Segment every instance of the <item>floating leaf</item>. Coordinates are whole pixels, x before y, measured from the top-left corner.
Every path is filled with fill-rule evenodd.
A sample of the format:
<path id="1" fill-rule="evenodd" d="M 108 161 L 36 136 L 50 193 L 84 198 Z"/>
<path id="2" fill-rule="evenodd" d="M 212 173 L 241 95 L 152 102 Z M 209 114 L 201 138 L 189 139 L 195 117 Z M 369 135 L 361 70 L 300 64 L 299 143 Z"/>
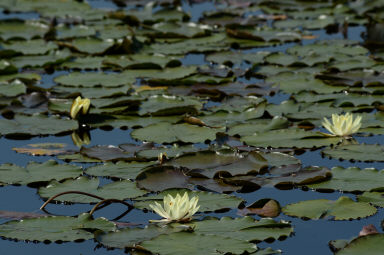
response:
<path id="1" fill-rule="evenodd" d="M 81 191 L 93 194 L 101 197 L 105 199 L 109 199 L 111 198 L 124 200 L 125 199 L 137 197 L 146 193 L 137 188 L 135 183 L 127 180 L 110 183 L 103 186 L 99 188 L 99 179 L 95 178 L 88 179 L 86 176 L 82 176 L 75 179 L 70 179 L 65 181 L 61 183 L 54 181 L 50 182 L 46 187 L 39 188 L 38 193 L 41 197 L 48 198 L 53 196 L 62 192 L 71 191 Z M 101 201 L 95 198 L 78 194 L 65 194 L 67 195 L 60 196 L 55 199 L 57 201 L 79 203 L 93 203 Z"/>
<path id="2" fill-rule="evenodd" d="M 0 236 L 7 238 L 20 240 L 41 241 L 75 241 L 93 239 L 93 233 L 89 231 L 91 230 L 113 231 L 116 227 L 114 223 L 110 222 L 104 218 L 98 218 L 93 220 L 89 214 L 84 213 L 77 217 L 57 216 L 49 216 L 32 219 L 26 219 L 19 221 L 11 221 L 0 225 Z"/>
<path id="3" fill-rule="evenodd" d="M 35 39 L 37 40 L 21 41 L 17 40 L 13 41 L 8 41 L 8 42 L 1 45 L 3 49 L 7 50 L 11 50 L 17 52 L 19 52 L 26 55 L 30 55 L 45 54 L 49 51 L 57 49 L 58 47 L 55 43 L 51 42 L 52 41 L 47 42 L 41 39 Z"/>
<path id="4" fill-rule="evenodd" d="M 156 162 L 129 162 L 119 161 L 115 163 L 108 162 L 102 165 L 98 165 L 90 167 L 86 169 L 86 173 L 93 176 L 98 176 L 113 177 L 125 179 L 129 179 L 134 180 L 139 173 L 145 168 L 149 166 L 158 163 Z"/>
<path id="5" fill-rule="evenodd" d="M 367 203 L 358 202 L 354 202 L 351 198 L 344 196 L 335 201 L 324 199 L 302 201 L 298 203 L 290 204 L 286 206 L 282 209 L 283 213 L 287 215 L 292 216 L 304 218 L 317 219 L 332 217 L 336 220 L 348 220 L 353 219 L 364 218 L 373 215 L 377 212 L 377 209 Z"/>
<path id="6" fill-rule="evenodd" d="M 187 113 L 196 113 L 201 108 L 203 104 L 198 100 L 193 98 L 183 97 L 179 97 L 167 96 L 163 95 L 159 96 L 156 95 L 149 98 L 140 105 L 139 115 L 153 115 L 151 116 L 177 115 Z"/>
<path id="7" fill-rule="evenodd" d="M 238 218 L 223 217 L 219 219 L 215 218 L 208 218 L 201 221 L 194 221 L 190 223 L 194 227 L 195 233 L 198 233 L 223 236 L 241 240 L 252 241 L 262 241 L 268 239 L 277 239 L 283 237 L 287 237 L 294 231 L 290 223 L 285 221 L 275 221 L 270 218 L 264 218 L 257 221 L 248 215 L 244 217 Z"/>
<path id="8" fill-rule="evenodd" d="M 343 248 L 335 253 L 335 254 L 340 255 L 354 255 L 365 254 L 380 255 L 381 253 L 381 248 L 384 244 L 384 234 L 371 234 L 373 235 L 368 235 L 360 237 L 354 239 Z"/>
<path id="9" fill-rule="evenodd" d="M 280 214 L 281 210 L 280 205 L 276 200 L 270 199 L 261 199 L 246 207 L 241 209 L 239 209 L 238 214 L 245 216 L 246 215 L 256 214 L 262 217 L 276 217 Z"/>
<path id="10" fill-rule="evenodd" d="M 183 171 L 179 169 L 175 168 L 171 166 L 152 166 L 145 169 L 136 177 L 137 186 L 140 188 L 152 191 L 161 191 L 172 188 L 186 188 L 193 185 L 188 184 L 189 177 L 185 175 Z"/>
<path id="11" fill-rule="evenodd" d="M 155 253 L 167 255 L 179 254 L 192 255 L 198 253 L 202 255 L 221 254 L 225 253 L 238 254 L 242 254 L 245 252 L 252 252 L 256 251 L 255 245 L 245 241 L 216 235 L 207 235 L 191 233 L 180 232 L 178 233 L 174 233 L 167 235 L 161 235 L 150 240 L 142 242 L 141 246 Z"/>
<path id="12" fill-rule="evenodd" d="M 350 144 L 348 145 L 344 145 L 338 146 L 334 148 L 327 148 L 322 151 L 322 154 L 333 158 L 340 159 L 348 160 L 367 161 L 384 161 L 384 146 L 371 144 Z"/>
<path id="13" fill-rule="evenodd" d="M 246 174 L 257 173 L 261 170 L 268 167 L 268 161 L 263 157 L 261 153 L 255 152 L 251 152 L 247 155 L 238 155 L 231 151 L 201 151 L 193 154 L 189 154 L 181 156 L 170 161 L 168 164 L 178 167 L 184 167 L 193 171 L 188 171 L 188 175 L 201 175 L 212 178 L 219 173 L 228 173 L 231 175 L 242 175 Z"/>
<path id="14" fill-rule="evenodd" d="M 173 125 L 170 123 L 161 122 L 159 123 L 153 124 L 146 127 L 134 130 L 130 135 L 135 139 L 146 141 L 149 141 L 161 144 L 162 143 L 171 143 L 180 141 L 188 143 L 188 142 L 193 143 L 205 142 L 207 140 L 213 140 L 216 138 L 216 134 L 219 130 L 206 127 L 201 127 L 193 125 L 187 124 L 181 124 Z"/>
<path id="15" fill-rule="evenodd" d="M 0 135 L 38 135 L 57 134 L 77 129 L 78 125 L 77 121 L 72 120 L 68 119 L 62 119 L 54 116 L 50 117 L 43 115 L 35 115 L 31 116 L 19 115 L 15 115 L 14 119 L 0 119 Z"/>
<path id="16" fill-rule="evenodd" d="M 18 39 L 22 38 L 28 40 L 37 37 L 43 37 L 45 33 L 47 33 L 49 29 L 48 25 L 40 21 L 36 20 L 29 20 L 25 21 L 17 20 L 2 20 L 0 23 L 0 37 L 4 40 L 14 39 Z"/>
<path id="17" fill-rule="evenodd" d="M 276 130 L 259 133 L 249 136 L 245 136 L 241 137 L 241 141 L 253 146 L 260 147 L 272 147 L 279 148 L 284 147 L 309 148 L 326 146 L 332 144 L 336 145 L 340 142 L 340 138 L 327 138 L 319 133 L 301 130 L 299 129 L 283 129 L 279 130 Z"/>
<path id="18" fill-rule="evenodd" d="M 99 242 L 108 247 L 114 247 L 123 249 L 129 247 L 133 248 L 138 244 L 146 240 L 149 240 L 161 234 L 170 234 L 174 232 L 182 231 L 184 229 L 180 228 L 179 229 L 165 226 L 164 228 L 160 228 L 153 225 L 148 225 L 144 228 L 126 228 L 112 232 L 95 232 L 95 239 Z"/>
<path id="19" fill-rule="evenodd" d="M 46 182 L 52 180 L 62 180 L 68 178 L 73 178 L 79 176 L 82 172 L 82 168 L 78 166 L 66 164 L 58 164 L 55 160 L 50 160 L 43 163 L 30 162 L 25 168 L 17 166 L 13 164 L 4 164 L 0 165 L 0 183 L 9 184 L 20 184 L 25 185 L 30 183 L 39 182 Z"/>
<path id="20" fill-rule="evenodd" d="M 9 82 L 0 82 L 0 94 L 7 97 L 14 97 L 26 93 L 27 89 L 26 85 L 24 83 L 17 79 L 13 80 L 15 81 Z"/>
<path id="21" fill-rule="evenodd" d="M 376 206 L 383 207 L 384 207 L 384 193 L 380 192 L 365 192 L 362 194 L 357 196 L 357 200 L 360 202 L 364 202 L 372 204 Z"/>
<path id="22" fill-rule="evenodd" d="M 346 192 L 371 191 L 384 190 L 384 171 L 380 171 L 376 169 L 372 168 L 368 168 L 362 169 L 355 167 L 344 168 L 342 167 L 333 167 L 331 170 L 332 175 L 331 179 L 324 182 L 314 184 L 306 185 L 309 187 L 314 189 L 325 190 L 340 190 Z"/>

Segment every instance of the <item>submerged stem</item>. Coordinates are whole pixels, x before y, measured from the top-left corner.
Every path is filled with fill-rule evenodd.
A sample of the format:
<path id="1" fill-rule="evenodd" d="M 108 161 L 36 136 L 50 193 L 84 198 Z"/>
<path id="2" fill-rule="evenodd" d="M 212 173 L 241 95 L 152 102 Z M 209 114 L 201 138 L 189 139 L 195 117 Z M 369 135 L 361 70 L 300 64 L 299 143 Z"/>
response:
<path id="1" fill-rule="evenodd" d="M 92 209 L 89 214 L 92 215 L 93 215 L 93 213 L 97 210 L 100 205 L 113 203 L 120 203 L 126 205 L 129 209 L 130 210 L 134 208 L 131 204 L 122 200 L 116 199 L 105 199 L 101 201 L 96 204 Z"/>
<path id="2" fill-rule="evenodd" d="M 55 195 L 49 198 L 40 208 L 40 210 L 44 210 L 44 209 L 48 203 L 49 203 L 56 198 L 63 195 L 68 194 L 79 194 L 88 196 L 101 200 L 105 200 L 105 199 L 96 195 L 94 195 L 90 193 L 79 191 L 67 191 Z"/>

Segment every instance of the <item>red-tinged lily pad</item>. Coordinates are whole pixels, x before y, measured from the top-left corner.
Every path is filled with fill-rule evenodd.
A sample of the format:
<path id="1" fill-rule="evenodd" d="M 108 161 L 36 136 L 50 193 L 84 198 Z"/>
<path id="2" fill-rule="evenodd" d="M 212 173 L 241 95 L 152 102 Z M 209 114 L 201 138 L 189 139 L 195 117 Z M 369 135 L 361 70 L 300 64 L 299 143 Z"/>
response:
<path id="1" fill-rule="evenodd" d="M 248 206 L 238 210 L 237 214 L 242 215 L 242 216 L 255 214 L 262 217 L 276 217 L 280 214 L 281 210 L 279 202 L 273 199 L 262 199 L 255 202 Z"/>

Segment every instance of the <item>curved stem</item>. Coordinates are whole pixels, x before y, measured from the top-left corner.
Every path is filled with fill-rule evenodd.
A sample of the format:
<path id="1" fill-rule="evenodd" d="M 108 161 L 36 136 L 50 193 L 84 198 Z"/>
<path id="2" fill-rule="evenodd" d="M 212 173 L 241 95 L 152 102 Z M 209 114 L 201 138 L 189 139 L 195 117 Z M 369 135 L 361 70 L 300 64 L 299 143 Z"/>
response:
<path id="1" fill-rule="evenodd" d="M 67 191 L 55 195 L 49 198 L 40 208 L 40 210 L 44 210 L 44 209 L 48 203 L 49 203 L 56 198 L 63 195 L 68 194 L 79 194 L 89 196 L 100 200 L 104 200 L 104 198 L 86 192 L 78 191 Z"/>
<path id="2" fill-rule="evenodd" d="M 129 209 L 130 210 L 134 208 L 133 205 L 129 204 L 129 203 L 122 200 L 116 199 L 105 199 L 101 201 L 96 204 L 92 209 L 89 214 L 90 214 L 91 217 L 93 214 L 97 209 L 100 205 L 108 203 L 108 204 L 113 203 L 120 203 L 126 205 Z"/>

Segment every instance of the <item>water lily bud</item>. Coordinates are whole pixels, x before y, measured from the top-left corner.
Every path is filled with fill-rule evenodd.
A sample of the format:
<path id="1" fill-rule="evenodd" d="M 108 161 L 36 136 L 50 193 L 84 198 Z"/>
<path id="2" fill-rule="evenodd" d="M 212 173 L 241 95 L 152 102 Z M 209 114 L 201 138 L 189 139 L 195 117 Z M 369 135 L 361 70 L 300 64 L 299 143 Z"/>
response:
<path id="1" fill-rule="evenodd" d="M 70 111 L 70 115 L 72 119 L 76 119 L 79 113 L 83 115 L 85 115 L 89 112 L 90 104 L 90 99 L 86 98 L 82 99 L 79 95 L 73 102 Z"/>

